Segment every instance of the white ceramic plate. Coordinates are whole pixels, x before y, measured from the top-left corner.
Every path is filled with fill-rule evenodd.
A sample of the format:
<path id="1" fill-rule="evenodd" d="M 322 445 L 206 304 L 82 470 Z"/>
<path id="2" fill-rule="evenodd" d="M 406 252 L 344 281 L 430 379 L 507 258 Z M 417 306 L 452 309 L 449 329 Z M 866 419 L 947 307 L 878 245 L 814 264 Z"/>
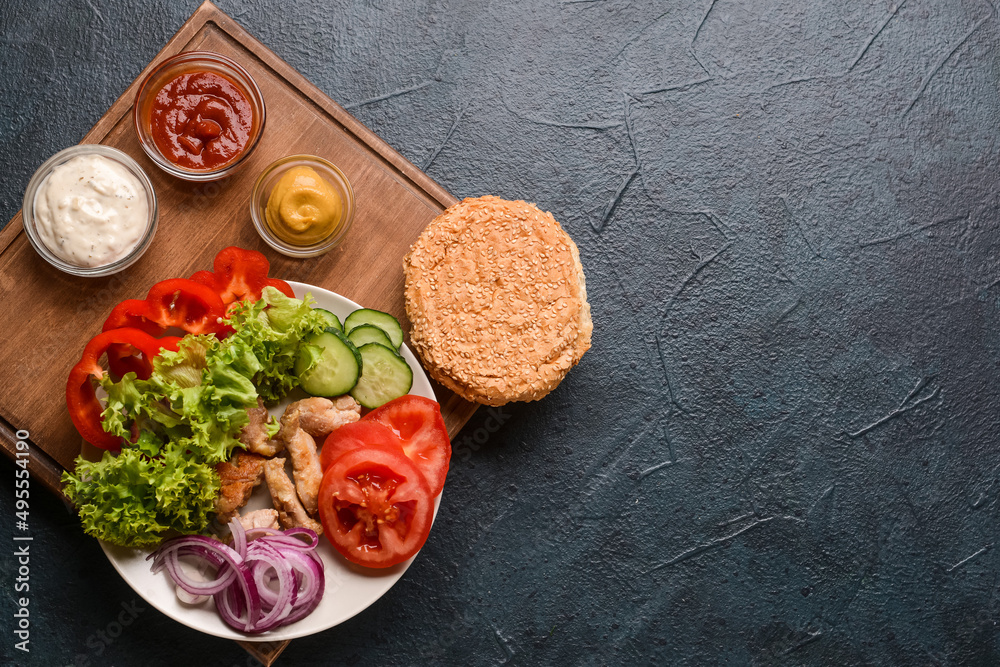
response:
<path id="1" fill-rule="evenodd" d="M 166 573 L 152 574 L 146 558 L 152 550 L 119 547 L 102 542 L 102 547 L 109 560 L 124 579 L 146 602 L 173 619 L 196 630 L 219 637 L 248 641 L 279 641 L 310 635 L 330 628 L 356 615 L 384 595 L 400 578 L 414 559 L 380 571 L 352 565 L 337 553 L 326 538 L 321 537 L 318 549 L 325 567 L 325 593 L 319 605 L 311 614 L 295 623 L 258 635 L 249 635 L 235 631 L 222 621 L 211 600 L 195 605 L 184 604 L 176 597 L 174 585 Z M 295 282 L 289 282 L 299 299 L 307 292 L 312 294 L 317 306 L 331 311 L 342 320 L 361 306 L 333 292 Z M 400 351 L 413 370 L 413 385 L 410 393 L 437 400 L 418 360 L 404 344 Z M 257 509 L 272 506 L 266 484 L 261 484 L 254 493 L 246 509 Z M 293 395 L 271 412 L 280 416 L 287 403 L 299 397 Z M 440 503 L 439 495 L 435 511 Z"/>

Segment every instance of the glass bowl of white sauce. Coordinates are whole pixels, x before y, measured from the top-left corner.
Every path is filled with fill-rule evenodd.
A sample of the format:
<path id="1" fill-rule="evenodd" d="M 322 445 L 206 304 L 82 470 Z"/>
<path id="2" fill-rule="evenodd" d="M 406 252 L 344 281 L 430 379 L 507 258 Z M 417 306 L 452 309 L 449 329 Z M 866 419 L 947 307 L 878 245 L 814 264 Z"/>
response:
<path id="1" fill-rule="evenodd" d="M 86 144 L 71 147 L 57 153 L 40 166 L 31 179 L 25 192 L 22 209 L 23 225 L 31 244 L 41 257 L 55 267 L 72 275 L 90 277 L 105 276 L 121 271 L 138 260 L 150 245 L 157 227 L 158 211 L 154 189 L 147 175 L 137 162 L 122 151 L 104 145 Z"/>

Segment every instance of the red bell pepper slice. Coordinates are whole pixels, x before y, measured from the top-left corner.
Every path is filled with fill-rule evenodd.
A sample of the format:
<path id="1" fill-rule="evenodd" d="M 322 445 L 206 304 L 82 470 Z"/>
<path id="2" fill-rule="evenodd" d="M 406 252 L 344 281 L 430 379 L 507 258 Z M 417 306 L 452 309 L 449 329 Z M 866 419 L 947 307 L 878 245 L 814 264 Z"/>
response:
<path id="1" fill-rule="evenodd" d="M 261 252 L 230 246 L 220 251 L 215 258 L 213 265 L 214 273 L 209 271 L 199 271 L 192 275 L 190 279 L 213 289 L 227 306 L 248 299 L 254 301 L 260 300 L 264 287 L 273 286 L 288 297 L 295 297 L 292 289 L 288 283 L 282 280 L 268 277 L 270 266 L 268 260 Z"/>
<path id="2" fill-rule="evenodd" d="M 139 329 L 155 337 L 161 336 L 165 332 L 166 327 L 149 319 L 145 315 L 147 308 L 147 302 L 142 299 L 128 299 L 116 305 L 102 327 L 102 331 L 125 327 Z"/>
<path id="3" fill-rule="evenodd" d="M 145 300 L 131 299 L 121 302 L 113 309 L 103 326 L 102 331 L 124 328 L 137 329 L 157 338 L 172 327 L 194 334 L 214 333 L 221 335 L 228 333 L 228 329 L 219 320 L 225 316 L 225 306 L 214 290 L 191 280 L 172 279 L 159 282 L 150 289 Z M 107 350 L 109 367 L 113 374 L 119 377 L 130 371 L 141 375 L 143 367 L 124 345 L 114 344 Z"/>
<path id="4" fill-rule="evenodd" d="M 114 377 L 120 378 L 129 372 L 135 372 L 138 377 L 142 377 L 148 370 L 142 359 L 135 356 L 133 349 L 126 345 L 118 344 L 112 344 L 107 348 L 108 366 Z"/>
<path id="5" fill-rule="evenodd" d="M 103 331 L 125 327 L 139 329 L 153 336 L 161 335 L 167 328 L 174 327 L 193 334 L 219 333 L 225 327 L 218 321 L 225 316 L 225 305 L 215 291 L 195 281 L 184 279 L 171 279 L 159 282 L 152 286 L 145 300 L 131 299 L 121 302 L 114 308 L 104 324 Z"/>
<path id="6" fill-rule="evenodd" d="M 166 331 L 166 327 L 148 319 L 143 314 L 147 308 L 145 300 L 131 299 L 120 303 L 114 308 L 103 326 L 102 331 L 125 327 L 139 329 L 155 337 L 159 337 Z M 136 372 L 137 375 L 141 375 L 144 367 L 140 360 L 134 357 L 132 351 L 127 345 L 113 344 L 107 350 L 109 368 L 115 376 L 122 377 L 128 372 Z"/>
<path id="7" fill-rule="evenodd" d="M 67 406 L 73 423 L 82 437 L 92 444 L 103 449 L 120 450 L 122 438 L 107 432 L 103 429 L 101 416 L 104 409 L 97 396 L 90 377 L 101 379 L 105 373 L 99 363 L 100 357 L 113 345 L 124 346 L 131 353 L 132 348 L 142 353 L 142 358 L 131 357 L 142 373 L 139 377 L 148 378 L 152 370 L 152 359 L 159 354 L 161 349 L 176 350 L 180 337 L 155 338 L 144 331 L 132 328 L 120 328 L 103 332 L 94 337 L 86 346 L 81 359 L 71 371 L 67 382 L 66 393 Z"/>

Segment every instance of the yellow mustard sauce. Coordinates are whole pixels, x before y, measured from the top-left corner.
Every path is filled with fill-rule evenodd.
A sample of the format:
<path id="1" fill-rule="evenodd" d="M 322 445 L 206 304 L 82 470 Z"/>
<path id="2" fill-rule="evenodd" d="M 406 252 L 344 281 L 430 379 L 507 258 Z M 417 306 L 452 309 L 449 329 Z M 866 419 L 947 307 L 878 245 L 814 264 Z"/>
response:
<path id="1" fill-rule="evenodd" d="M 295 245 L 308 246 L 320 242 L 336 230 L 342 218 L 343 203 L 338 192 L 312 168 L 307 166 L 296 166 L 284 173 L 272 190 L 265 209 L 266 223 L 273 233 L 285 242 Z"/>

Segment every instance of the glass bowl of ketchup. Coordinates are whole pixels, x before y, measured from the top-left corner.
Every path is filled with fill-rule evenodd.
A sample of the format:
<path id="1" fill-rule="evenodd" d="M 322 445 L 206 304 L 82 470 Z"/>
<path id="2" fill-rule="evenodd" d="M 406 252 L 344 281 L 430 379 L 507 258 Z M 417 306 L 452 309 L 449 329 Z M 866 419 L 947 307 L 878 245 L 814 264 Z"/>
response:
<path id="1" fill-rule="evenodd" d="M 258 144 L 265 125 L 265 105 L 259 88 L 248 72 L 233 60 L 216 53 L 193 51 L 178 54 L 159 64 L 141 83 L 133 108 L 134 126 L 142 148 L 158 166 L 171 175 L 190 181 L 210 181 L 225 177 L 244 163 Z"/>

